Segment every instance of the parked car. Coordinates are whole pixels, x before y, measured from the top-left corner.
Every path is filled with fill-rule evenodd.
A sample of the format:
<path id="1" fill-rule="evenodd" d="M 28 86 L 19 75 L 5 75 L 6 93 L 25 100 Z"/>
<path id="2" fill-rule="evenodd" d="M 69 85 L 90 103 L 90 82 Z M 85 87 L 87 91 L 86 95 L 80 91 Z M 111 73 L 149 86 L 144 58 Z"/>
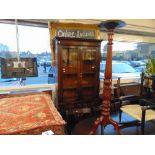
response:
<path id="1" fill-rule="evenodd" d="M 137 72 L 144 72 L 146 68 L 146 62 L 142 61 L 132 61 L 130 62 L 132 67 L 134 67 Z"/>
<path id="2" fill-rule="evenodd" d="M 46 67 L 50 67 L 51 65 L 51 61 L 41 61 L 40 65 L 42 66 L 46 65 Z"/>
<path id="3" fill-rule="evenodd" d="M 119 76 L 122 79 L 129 79 L 140 80 L 140 75 L 141 73 L 136 71 L 133 67 L 126 63 L 118 62 L 112 62 L 112 79 L 118 79 Z M 102 62 L 100 65 L 100 79 L 104 79 L 105 66 L 105 62 Z"/>
<path id="4" fill-rule="evenodd" d="M 46 61 L 46 67 L 50 67 L 52 62 L 50 61 Z"/>
<path id="5" fill-rule="evenodd" d="M 145 66 L 141 66 L 135 67 L 136 71 L 139 72 L 144 72 L 146 69 L 146 64 Z"/>
<path id="6" fill-rule="evenodd" d="M 142 61 L 138 60 L 140 61 L 130 61 L 130 65 L 133 67 L 145 66 L 146 64 L 147 63 Z"/>

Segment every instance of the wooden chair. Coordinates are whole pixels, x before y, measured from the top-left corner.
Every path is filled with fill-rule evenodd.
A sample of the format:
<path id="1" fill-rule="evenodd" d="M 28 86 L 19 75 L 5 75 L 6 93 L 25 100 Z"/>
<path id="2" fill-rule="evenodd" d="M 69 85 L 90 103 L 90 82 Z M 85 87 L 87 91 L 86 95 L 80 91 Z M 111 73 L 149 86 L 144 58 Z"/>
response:
<path id="1" fill-rule="evenodd" d="M 145 122 L 150 121 L 155 119 L 155 103 L 153 103 L 149 97 L 152 95 L 148 95 L 148 91 L 150 94 L 150 90 L 151 88 L 146 87 L 146 82 L 147 78 L 145 79 L 144 73 L 142 73 L 141 78 L 141 83 L 139 88 L 140 90 L 136 92 L 139 92 L 139 95 L 133 95 L 129 93 L 126 91 L 124 95 L 126 96 L 121 96 L 121 92 L 122 90 L 120 82 L 120 79 L 118 79 L 117 84 L 117 91 L 119 98 L 120 102 L 119 115 L 119 122 L 121 127 L 129 127 L 134 125 L 141 126 L 141 133 L 144 134 L 145 134 Z M 122 115 L 122 111 L 123 112 L 129 115 L 135 119 L 135 121 L 127 122 L 121 122 Z"/>

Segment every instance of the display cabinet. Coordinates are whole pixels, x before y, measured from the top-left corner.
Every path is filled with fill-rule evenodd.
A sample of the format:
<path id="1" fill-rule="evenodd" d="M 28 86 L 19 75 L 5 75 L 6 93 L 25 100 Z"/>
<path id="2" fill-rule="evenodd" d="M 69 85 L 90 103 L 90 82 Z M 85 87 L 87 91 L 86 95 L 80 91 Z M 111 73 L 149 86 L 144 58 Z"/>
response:
<path id="1" fill-rule="evenodd" d="M 92 111 L 93 108 L 99 104 L 99 75 L 101 56 L 100 47 L 101 41 L 99 40 L 86 39 L 64 38 L 58 38 L 58 37 L 53 40 L 54 49 L 56 53 L 56 62 L 58 69 L 58 108 L 61 113 L 69 114 L 73 114 L 88 112 Z"/>

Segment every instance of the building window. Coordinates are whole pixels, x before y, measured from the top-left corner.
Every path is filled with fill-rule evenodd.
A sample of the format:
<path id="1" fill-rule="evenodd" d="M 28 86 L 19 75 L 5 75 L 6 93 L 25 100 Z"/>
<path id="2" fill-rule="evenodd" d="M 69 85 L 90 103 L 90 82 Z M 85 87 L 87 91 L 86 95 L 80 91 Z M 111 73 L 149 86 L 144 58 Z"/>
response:
<path id="1" fill-rule="evenodd" d="M 38 70 L 38 77 L 27 77 L 25 81 L 25 85 L 38 84 L 43 84 L 48 83 L 48 73 L 51 66 L 51 56 L 50 41 L 49 32 L 48 28 L 44 28 L 28 26 L 23 26 L 19 25 L 18 27 L 19 39 L 19 54 L 21 58 L 25 57 L 29 58 L 33 58 L 35 57 L 37 58 Z M 0 24 L 0 57 L 5 58 L 17 58 L 16 45 L 16 30 L 15 25 L 11 24 Z M 1 71 L 0 73 L 0 87 L 20 86 L 19 85 L 19 81 L 22 80 L 18 78 L 2 79 L 1 76 Z"/>

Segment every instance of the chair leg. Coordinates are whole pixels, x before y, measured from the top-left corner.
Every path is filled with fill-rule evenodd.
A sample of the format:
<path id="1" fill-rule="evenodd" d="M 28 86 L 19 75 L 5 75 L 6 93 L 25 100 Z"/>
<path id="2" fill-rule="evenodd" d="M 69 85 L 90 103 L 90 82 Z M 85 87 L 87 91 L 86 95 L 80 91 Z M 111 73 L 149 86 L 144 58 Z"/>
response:
<path id="1" fill-rule="evenodd" d="M 139 134 L 139 125 L 137 125 L 137 134 Z"/>
<path id="2" fill-rule="evenodd" d="M 119 109 L 119 123 L 121 123 L 122 113 L 121 109 L 120 111 Z"/>
<path id="3" fill-rule="evenodd" d="M 144 135 L 145 133 L 145 122 L 142 122 L 141 129 L 142 134 Z"/>
<path id="4" fill-rule="evenodd" d="M 101 125 L 101 135 L 104 135 L 104 127 L 105 126 Z"/>
<path id="5" fill-rule="evenodd" d="M 145 133 L 145 117 L 146 111 L 144 109 L 142 112 L 142 118 L 141 127 L 141 131 L 144 136 Z"/>

